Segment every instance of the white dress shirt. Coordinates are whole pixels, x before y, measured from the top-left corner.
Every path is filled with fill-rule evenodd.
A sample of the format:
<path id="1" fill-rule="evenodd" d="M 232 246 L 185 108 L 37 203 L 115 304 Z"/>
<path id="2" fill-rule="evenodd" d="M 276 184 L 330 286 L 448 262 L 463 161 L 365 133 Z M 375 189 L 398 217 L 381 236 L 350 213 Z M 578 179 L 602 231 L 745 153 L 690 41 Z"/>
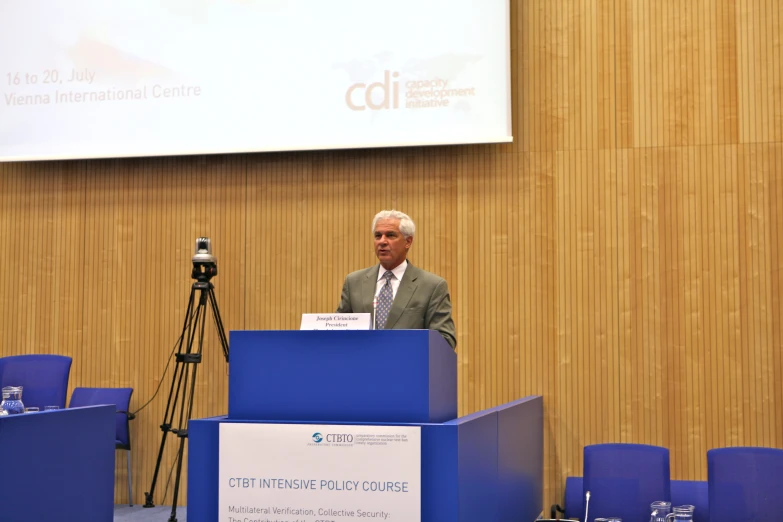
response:
<path id="1" fill-rule="evenodd" d="M 393 298 L 395 298 L 402 278 L 408 265 L 407 259 L 391 271 L 395 277 L 391 279 L 390 284 L 392 288 Z M 387 271 L 383 266 L 379 266 L 378 279 L 376 283 L 376 288 L 375 295 L 377 297 L 383 285 L 385 284 L 384 275 Z"/>

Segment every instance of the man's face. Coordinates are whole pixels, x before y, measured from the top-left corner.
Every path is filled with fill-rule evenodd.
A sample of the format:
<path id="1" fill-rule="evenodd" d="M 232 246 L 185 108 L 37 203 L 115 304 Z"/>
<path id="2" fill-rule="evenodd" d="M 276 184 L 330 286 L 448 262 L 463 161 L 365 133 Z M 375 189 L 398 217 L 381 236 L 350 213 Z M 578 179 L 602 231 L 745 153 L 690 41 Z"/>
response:
<path id="1" fill-rule="evenodd" d="M 413 238 L 405 238 L 399 228 L 400 220 L 392 218 L 383 218 L 378 220 L 375 227 L 374 234 L 375 253 L 381 264 L 385 269 L 390 270 L 396 267 L 406 259 L 408 249 L 410 248 Z"/>

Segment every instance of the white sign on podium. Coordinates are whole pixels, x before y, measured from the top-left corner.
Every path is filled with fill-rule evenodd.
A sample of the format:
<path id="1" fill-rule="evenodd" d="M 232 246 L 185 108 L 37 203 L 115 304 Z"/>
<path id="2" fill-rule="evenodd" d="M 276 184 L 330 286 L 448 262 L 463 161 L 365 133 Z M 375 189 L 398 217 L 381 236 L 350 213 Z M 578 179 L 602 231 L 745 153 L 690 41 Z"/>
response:
<path id="1" fill-rule="evenodd" d="M 367 330 L 371 329 L 371 313 L 327 313 L 325 314 L 302 314 L 302 318 L 300 330 Z"/>
<path id="2" fill-rule="evenodd" d="M 396 522 L 421 522 L 421 432 L 418 426 L 322 425 L 244 423 L 221 423 L 219 437 L 219 522 L 262 521 L 313 522 L 317 521 L 362 522 L 373 521 Z"/>

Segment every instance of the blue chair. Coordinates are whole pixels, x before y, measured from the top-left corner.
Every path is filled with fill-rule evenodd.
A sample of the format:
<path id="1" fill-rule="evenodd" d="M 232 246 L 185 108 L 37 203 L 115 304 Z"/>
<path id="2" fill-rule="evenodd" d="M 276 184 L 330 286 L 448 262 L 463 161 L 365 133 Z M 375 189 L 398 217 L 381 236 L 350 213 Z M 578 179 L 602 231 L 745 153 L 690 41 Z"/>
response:
<path id="1" fill-rule="evenodd" d="M 565 516 L 571 518 L 577 518 L 583 508 L 584 494 L 583 481 L 583 477 L 567 477 L 564 495 L 565 507 Z"/>
<path id="2" fill-rule="evenodd" d="M 73 390 L 69 406 L 69 408 L 100 405 L 115 405 L 117 410 L 116 423 L 115 448 L 127 451 L 129 505 L 132 506 L 132 481 L 130 452 L 131 448 L 129 429 L 129 421 L 136 417 L 128 410 L 133 388 L 92 388 L 80 387 Z"/>
<path id="3" fill-rule="evenodd" d="M 71 365 L 72 361 L 71 357 L 48 354 L 30 354 L 4 357 L 0 358 L 0 388 L 7 386 L 23 386 L 22 401 L 26 407 L 36 406 L 43 410 L 45 406 L 55 405 L 61 408 L 65 407 Z"/>
<path id="4" fill-rule="evenodd" d="M 558 504 L 552 505 L 550 511 L 550 519 L 556 519 L 558 512 L 568 518 L 574 518 L 578 517 L 580 512 L 583 508 L 583 478 L 570 476 L 566 478 L 564 497 L 564 503 L 562 507 Z"/>
<path id="5" fill-rule="evenodd" d="M 779 520 L 783 510 L 783 450 L 779 449 L 756 447 L 734 447 L 708 450 L 707 454 L 708 474 L 708 487 L 710 522 L 734 522 L 767 521 Z"/>
<path id="6" fill-rule="evenodd" d="M 662 447 L 637 444 L 598 444 L 584 447 L 584 468 L 583 491 L 591 493 L 588 516 L 592 520 L 598 517 L 617 517 L 630 521 L 650 519 L 650 503 L 660 500 L 670 501 L 671 497 L 669 450 Z M 584 520 L 585 502 L 583 493 L 580 518 Z"/>

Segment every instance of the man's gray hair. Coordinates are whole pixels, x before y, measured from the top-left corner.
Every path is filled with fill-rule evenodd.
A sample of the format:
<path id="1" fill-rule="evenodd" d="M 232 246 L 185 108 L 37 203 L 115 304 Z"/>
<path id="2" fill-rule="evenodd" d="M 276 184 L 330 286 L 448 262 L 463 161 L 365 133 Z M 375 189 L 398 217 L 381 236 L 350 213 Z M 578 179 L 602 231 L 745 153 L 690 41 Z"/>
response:
<path id="1" fill-rule="evenodd" d="M 415 225 L 412 219 L 405 213 L 395 210 L 384 210 L 376 214 L 372 223 L 372 232 L 374 235 L 377 222 L 381 219 L 387 219 L 391 218 L 400 220 L 399 229 L 405 238 L 412 237 L 415 235 Z"/>

